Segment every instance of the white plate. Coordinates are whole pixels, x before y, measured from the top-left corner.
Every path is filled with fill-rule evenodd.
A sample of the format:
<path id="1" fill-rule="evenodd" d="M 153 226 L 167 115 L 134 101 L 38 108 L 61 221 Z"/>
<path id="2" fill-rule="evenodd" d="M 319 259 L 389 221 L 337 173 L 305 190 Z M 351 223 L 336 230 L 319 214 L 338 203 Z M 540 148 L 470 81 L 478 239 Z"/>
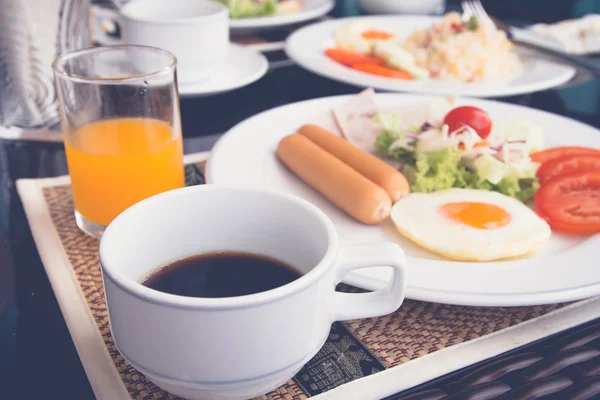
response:
<path id="1" fill-rule="evenodd" d="M 181 98 L 192 97 L 201 97 L 218 94 L 240 88 L 256 81 L 265 75 L 268 69 L 268 61 L 263 54 L 255 50 L 246 48 L 236 44 L 230 44 L 230 50 L 227 58 L 224 63 L 216 67 L 214 75 L 208 79 L 200 82 L 186 83 L 179 83 L 179 94 Z"/>
<path id="2" fill-rule="evenodd" d="M 304 4 L 301 10 L 294 14 L 252 18 L 230 19 L 230 29 L 235 33 L 242 31 L 253 31 L 274 28 L 304 22 L 321 17 L 326 14 L 334 8 L 335 4 L 335 0 L 305 0 Z"/>
<path id="3" fill-rule="evenodd" d="M 357 86 L 368 87 L 389 91 L 437 94 L 449 94 L 479 97 L 494 97 L 514 95 L 544 90 L 560 85 L 570 80 L 575 75 L 575 69 L 570 66 L 534 56 L 530 51 L 517 49 L 524 64 L 524 73 L 518 77 L 508 81 L 492 83 L 470 83 L 452 82 L 430 79 L 407 81 L 375 76 L 353 70 L 335 62 L 324 55 L 325 48 L 335 46 L 334 33 L 341 25 L 350 21 L 363 20 L 381 28 L 405 36 L 416 30 L 431 26 L 440 17 L 420 16 L 377 16 L 349 18 L 322 22 L 305 27 L 295 32 L 286 40 L 286 54 L 299 65 L 317 74 L 336 80 Z"/>
<path id="4" fill-rule="evenodd" d="M 598 262 L 600 235 L 576 237 L 553 233 L 542 250 L 526 259 L 483 263 L 473 263 L 448 261 L 417 247 L 397 233 L 389 220 L 377 226 L 369 226 L 356 222 L 298 179 L 278 162 L 274 153 L 279 140 L 319 114 L 344 100 L 348 96 L 337 96 L 296 103 L 266 111 L 238 124 L 220 139 L 212 151 L 207 170 L 207 178 L 210 183 L 244 185 L 280 190 L 298 195 L 319 207 L 333 220 L 343 243 L 355 243 L 391 241 L 401 244 L 408 256 L 409 281 L 407 296 L 413 299 L 443 303 L 484 306 L 509 306 L 542 304 L 576 300 L 600 294 L 600 270 Z M 493 120 L 527 119 L 544 128 L 547 145 L 582 145 L 600 148 L 600 131 L 589 126 L 557 115 L 520 106 L 475 99 L 462 99 L 458 102 L 481 107 L 489 112 Z M 368 289 L 378 288 L 389 278 L 390 270 L 384 267 L 363 269 L 350 275 L 344 281 Z M 430 96 L 391 94 L 378 94 L 376 98 L 379 105 L 383 107 L 426 101 Z"/>

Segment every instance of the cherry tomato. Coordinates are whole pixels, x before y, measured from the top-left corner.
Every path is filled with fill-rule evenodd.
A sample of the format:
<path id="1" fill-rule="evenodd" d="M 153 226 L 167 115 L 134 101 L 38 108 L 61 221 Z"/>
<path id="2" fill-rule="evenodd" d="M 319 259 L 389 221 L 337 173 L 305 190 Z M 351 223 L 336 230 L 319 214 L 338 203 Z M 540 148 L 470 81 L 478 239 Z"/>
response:
<path id="1" fill-rule="evenodd" d="M 546 162 L 541 165 L 536 174 L 540 182 L 543 183 L 549 180 L 550 178 L 568 173 L 579 170 L 587 169 L 588 170 L 595 169 L 600 170 L 600 152 L 599 154 L 587 155 L 569 156 L 569 155 L 557 158 Z"/>
<path id="2" fill-rule="evenodd" d="M 459 22 L 454 22 L 451 24 L 451 28 L 456 32 L 461 32 L 463 29 L 463 24 Z"/>
<path id="3" fill-rule="evenodd" d="M 468 106 L 462 106 L 452 109 L 445 117 L 443 122 L 449 126 L 449 131 L 452 132 L 457 130 L 466 125 L 474 129 L 481 138 L 484 139 L 488 137 L 492 128 L 492 122 L 487 112 L 476 107 Z"/>
<path id="4" fill-rule="evenodd" d="M 552 160 L 555 159 L 567 156 L 592 155 L 600 155 L 600 150 L 592 148 L 571 146 L 566 146 L 562 147 L 556 147 L 533 153 L 530 155 L 532 160 L 543 164 Z"/>
<path id="5" fill-rule="evenodd" d="M 600 170 L 579 170 L 551 178 L 539 188 L 535 195 L 534 200 L 537 212 L 554 229 L 570 233 L 591 234 L 600 232 Z"/>

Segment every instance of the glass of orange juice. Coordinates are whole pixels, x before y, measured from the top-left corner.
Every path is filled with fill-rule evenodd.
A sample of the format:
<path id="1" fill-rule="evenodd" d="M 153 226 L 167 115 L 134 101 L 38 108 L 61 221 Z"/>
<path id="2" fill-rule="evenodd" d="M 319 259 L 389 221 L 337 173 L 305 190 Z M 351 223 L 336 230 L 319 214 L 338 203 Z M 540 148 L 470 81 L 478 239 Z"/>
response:
<path id="1" fill-rule="evenodd" d="M 156 194 L 184 186 L 184 174 L 180 114 L 176 78 L 176 58 L 169 52 L 146 46 L 107 46 L 68 52 L 58 57 L 53 65 L 67 161 L 72 187 L 77 225 L 88 234 L 99 239 L 108 224 L 120 213 L 137 202 Z"/>

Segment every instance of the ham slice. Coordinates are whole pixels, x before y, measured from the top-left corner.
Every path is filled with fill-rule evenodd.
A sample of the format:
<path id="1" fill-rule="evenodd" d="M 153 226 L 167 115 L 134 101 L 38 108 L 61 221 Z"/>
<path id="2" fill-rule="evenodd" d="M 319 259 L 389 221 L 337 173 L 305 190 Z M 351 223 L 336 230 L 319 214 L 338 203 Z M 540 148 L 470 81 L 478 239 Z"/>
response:
<path id="1" fill-rule="evenodd" d="M 446 114 L 455 107 L 456 99 L 452 97 L 438 97 L 429 101 L 421 103 L 404 105 L 389 109 L 381 109 L 382 112 L 398 115 L 400 119 L 402 126 L 406 127 L 415 126 L 421 127 L 424 123 L 428 123 L 439 129 L 443 126 L 443 121 Z"/>
<path id="2" fill-rule="evenodd" d="M 375 93 L 373 89 L 366 89 L 357 95 L 337 106 L 333 108 L 332 112 L 339 128 L 344 138 L 352 144 L 368 152 L 375 153 L 374 143 L 377 136 L 381 130 L 381 125 L 372 121 L 378 110 L 375 100 Z"/>
<path id="3" fill-rule="evenodd" d="M 404 127 L 416 126 L 420 127 L 426 122 L 441 130 L 444 116 L 455 106 L 455 97 L 440 97 L 433 100 L 421 103 L 404 105 L 387 109 L 380 109 L 376 103 L 374 90 L 370 88 L 365 90 L 336 106 L 331 110 L 316 116 L 310 122 L 346 139 L 352 144 L 370 153 L 375 153 L 375 141 L 382 129 L 381 124 L 372 121 L 379 111 L 386 113 L 395 114 L 399 116 L 401 123 Z"/>
<path id="4" fill-rule="evenodd" d="M 313 117 L 310 122 L 311 124 L 316 125 L 338 136 L 343 137 L 343 135 L 339 127 L 331 110 L 326 111 L 321 113 Z"/>

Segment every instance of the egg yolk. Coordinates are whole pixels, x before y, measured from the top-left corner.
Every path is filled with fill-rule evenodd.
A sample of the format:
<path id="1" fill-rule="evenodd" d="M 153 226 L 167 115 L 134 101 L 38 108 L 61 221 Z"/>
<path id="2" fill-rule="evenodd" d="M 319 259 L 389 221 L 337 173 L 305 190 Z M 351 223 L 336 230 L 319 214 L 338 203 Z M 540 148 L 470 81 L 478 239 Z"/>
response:
<path id="1" fill-rule="evenodd" d="M 496 229 L 506 225 L 511 222 L 511 215 L 501 207 L 492 204 L 477 202 L 454 202 L 443 204 L 438 210 L 446 217 L 452 220 L 469 226 L 478 229 Z"/>
<path id="2" fill-rule="evenodd" d="M 374 30 L 368 30 L 363 32 L 361 36 L 365 39 L 370 40 L 376 39 L 385 40 L 391 39 L 395 35 L 382 31 L 376 30 L 372 29 Z"/>

